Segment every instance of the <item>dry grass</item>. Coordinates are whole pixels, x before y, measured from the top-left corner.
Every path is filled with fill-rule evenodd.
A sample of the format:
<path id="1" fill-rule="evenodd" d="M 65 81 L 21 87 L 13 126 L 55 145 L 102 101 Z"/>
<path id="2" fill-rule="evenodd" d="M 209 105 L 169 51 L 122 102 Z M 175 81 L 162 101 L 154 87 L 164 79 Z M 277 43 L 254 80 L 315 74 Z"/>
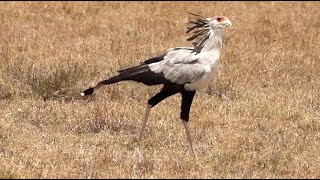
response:
<path id="1" fill-rule="evenodd" d="M 320 178 L 320 80 L 320 10 L 320 2 L 49 2 L 0 2 L 0 72 L 0 178 L 222 178 Z M 153 109 L 143 142 L 139 145 L 136 140 L 147 99 L 161 87 L 144 87 L 128 82 L 121 83 L 103 88 L 94 97 L 84 98 L 78 96 L 82 90 L 104 78 L 115 74 L 116 70 L 134 65 L 170 47 L 190 45 L 186 40 L 185 27 L 188 17 L 186 11 L 211 16 L 223 14 L 233 21 L 233 27 L 225 32 L 224 46 L 219 72 L 208 90 L 197 92 L 191 111 L 190 123 L 199 159 L 197 164 L 190 154 L 179 118 L 180 95 L 170 98 Z M 217 94 L 222 92 L 227 98 Z"/>

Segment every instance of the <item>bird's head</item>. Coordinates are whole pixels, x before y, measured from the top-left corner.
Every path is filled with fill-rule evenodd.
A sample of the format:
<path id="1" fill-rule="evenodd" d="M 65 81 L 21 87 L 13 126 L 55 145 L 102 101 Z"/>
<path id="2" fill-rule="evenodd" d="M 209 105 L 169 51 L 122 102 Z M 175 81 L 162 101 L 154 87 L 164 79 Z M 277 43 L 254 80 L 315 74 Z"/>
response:
<path id="1" fill-rule="evenodd" d="M 231 27 L 232 25 L 231 21 L 226 17 L 224 16 L 219 15 L 211 18 L 206 18 L 202 16 L 191 13 L 188 13 L 192 15 L 197 18 L 194 20 L 189 20 L 188 25 L 189 23 L 189 26 L 186 32 L 187 33 L 191 33 L 191 36 L 186 40 L 189 41 L 194 41 L 193 44 L 195 48 L 195 49 L 200 50 L 202 49 L 212 34 L 217 34 L 215 35 L 221 36 L 222 33 L 220 33 L 224 27 Z"/>
<path id="2" fill-rule="evenodd" d="M 212 29 L 214 29 L 226 27 L 231 27 L 232 25 L 231 21 L 226 17 L 224 16 L 216 16 L 212 18 L 206 18 Z"/>

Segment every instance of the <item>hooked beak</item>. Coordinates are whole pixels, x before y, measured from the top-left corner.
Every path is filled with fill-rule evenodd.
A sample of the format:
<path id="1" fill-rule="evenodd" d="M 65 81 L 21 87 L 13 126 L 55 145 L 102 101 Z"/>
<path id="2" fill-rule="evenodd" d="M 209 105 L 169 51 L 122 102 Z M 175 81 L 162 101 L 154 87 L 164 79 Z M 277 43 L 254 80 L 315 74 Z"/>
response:
<path id="1" fill-rule="evenodd" d="M 228 27 L 231 27 L 232 26 L 232 22 L 228 19 L 226 19 L 223 24 Z"/>

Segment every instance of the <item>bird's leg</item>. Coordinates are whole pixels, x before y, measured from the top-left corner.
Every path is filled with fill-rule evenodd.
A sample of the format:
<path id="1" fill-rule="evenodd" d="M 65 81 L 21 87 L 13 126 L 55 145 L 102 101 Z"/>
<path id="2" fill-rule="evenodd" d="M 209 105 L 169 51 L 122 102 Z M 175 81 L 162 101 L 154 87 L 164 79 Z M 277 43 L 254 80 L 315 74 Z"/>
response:
<path id="1" fill-rule="evenodd" d="M 188 142 L 193 155 L 197 160 L 197 157 L 194 150 L 192 142 L 192 140 L 188 124 L 189 118 L 190 109 L 194 95 L 195 95 L 195 91 L 185 91 L 185 90 L 181 92 L 182 97 L 181 112 L 180 117 L 184 126 L 186 135 L 187 142 Z"/>
<path id="2" fill-rule="evenodd" d="M 145 115 L 143 121 L 142 127 L 139 135 L 139 141 L 141 141 L 143 134 L 144 128 L 145 130 L 146 123 L 148 119 L 150 112 L 150 111 L 152 107 L 152 105 L 148 104 L 146 110 Z"/>
<path id="3" fill-rule="evenodd" d="M 141 130 L 139 136 L 139 140 L 140 142 L 143 136 L 144 129 L 145 129 L 148 118 L 149 115 L 152 107 L 153 107 L 166 98 L 175 94 L 179 92 L 178 90 L 173 88 L 169 88 L 166 86 L 164 86 L 161 91 L 154 96 L 148 100 L 148 104 L 147 106 L 145 115 L 143 121 Z"/>
<path id="4" fill-rule="evenodd" d="M 184 125 L 186 136 L 187 141 L 189 144 L 189 146 L 192 152 L 193 156 L 197 159 L 197 157 L 194 149 L 193 146 L 191 135 L 189 128 L 188 123 L 187 121 L 182 120 L 183 125 Z"/>

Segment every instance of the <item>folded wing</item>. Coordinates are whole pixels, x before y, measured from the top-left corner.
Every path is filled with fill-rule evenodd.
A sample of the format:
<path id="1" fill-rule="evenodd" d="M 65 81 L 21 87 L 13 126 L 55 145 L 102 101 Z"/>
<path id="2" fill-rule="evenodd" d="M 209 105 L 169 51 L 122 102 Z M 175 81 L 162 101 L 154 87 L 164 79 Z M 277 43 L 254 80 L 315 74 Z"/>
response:
<path id="1" fill-rule="evenodd" d="M 158 62 L 152 63 L 148 65 L 151 71 L 155 72 L 156 73 L 161 74 L 172 83 L 182 84 L 189 83 L 196 81 L 202 77 L 206 71 L 206 67 L 202 64 L 201 64 L 199 60 L 196 52 L 191 49 L 187 48 L 189 49 L 179 48 L 181 49 L 174 50 L 169 52 L 165 55 L 163 60 Z"/>

